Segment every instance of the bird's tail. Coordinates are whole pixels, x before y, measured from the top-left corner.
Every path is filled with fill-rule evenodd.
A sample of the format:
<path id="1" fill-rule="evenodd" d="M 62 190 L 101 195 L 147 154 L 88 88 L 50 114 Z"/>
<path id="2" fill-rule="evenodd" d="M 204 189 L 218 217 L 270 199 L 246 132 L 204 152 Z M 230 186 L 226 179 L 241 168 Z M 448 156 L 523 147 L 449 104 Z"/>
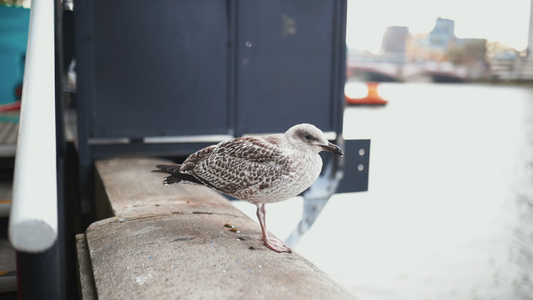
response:
<path id="1" fill-rule="evenodd" d="M 155 166 L 159 169 L 155 170 L 152 170 L 152 172 L 159 173 L 170 174 L 171 176 L 166 177 L 163 182 L 164 185 L 175 184 L 176 184 L 182 181 L 182 179 L 178 177 L 179 171 L 179 170 L 181 166 L 180 164 L 176 164 L 174 165 L 157 165 Z"/>
<path id="2" fill-rule="evenodd" d="M 186 174 L 181 173 L 180 170 L 181 164 L 175 164 L 173 165 L 155 165 L 159 170 L 152 170 L 152 172 L 158 173 L 171 174 L 165 178 L 163 182 L 164 185 L 176 184 L 182 182 L 186 183 L 190 183 L 203 184 L 197 180 L 194 176 Z"/>

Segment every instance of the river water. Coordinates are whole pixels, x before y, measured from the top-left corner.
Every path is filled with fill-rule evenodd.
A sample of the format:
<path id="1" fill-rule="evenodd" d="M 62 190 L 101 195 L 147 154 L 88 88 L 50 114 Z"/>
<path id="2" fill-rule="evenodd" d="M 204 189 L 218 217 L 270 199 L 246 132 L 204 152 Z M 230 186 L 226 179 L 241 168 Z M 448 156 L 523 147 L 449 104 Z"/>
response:
<path id="1" fill-rule="evenodd" d="M 396 299 L 533 299 L 533 88 L 517 86 L 409 84 L 382 83 L 379 88 L 380 95 L 390 102 L 384 107 L 346 107 L 343 133 L 346 139 L 371 139 L 369 192 L 342 194 L 333 196 L 311 230 L 305 235 L 295 249 L 327 273 L 359 299 L 385 300 Z M 301 198 L 268 206 L 269 229 L 281 238 L 287 237 L 301 216 Z M 244 204 L 240 207 L 254 219 L 255 207 Z"/>

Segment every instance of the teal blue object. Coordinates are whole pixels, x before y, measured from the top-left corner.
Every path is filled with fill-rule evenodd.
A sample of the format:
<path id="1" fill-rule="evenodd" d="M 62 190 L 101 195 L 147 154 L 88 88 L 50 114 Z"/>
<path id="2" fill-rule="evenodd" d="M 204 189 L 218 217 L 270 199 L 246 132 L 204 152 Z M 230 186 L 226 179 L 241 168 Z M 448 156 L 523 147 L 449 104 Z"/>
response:
<path id="1" fill-rule="evenodd" d="M 24 69 L 24 61 L 26 50 L 29 24 L 30 10 L 26 8 L 5 6 L 0 5 L 0 104 L 10 103 L 16 100 L 15 89 L 22 84 Z"/>
<path id="2" fill-rule="evenodd" d="M 7 123 L 18 123 L 19 121 L 19 116 L 15 115 L 0 115 L 0 122 Z"/>

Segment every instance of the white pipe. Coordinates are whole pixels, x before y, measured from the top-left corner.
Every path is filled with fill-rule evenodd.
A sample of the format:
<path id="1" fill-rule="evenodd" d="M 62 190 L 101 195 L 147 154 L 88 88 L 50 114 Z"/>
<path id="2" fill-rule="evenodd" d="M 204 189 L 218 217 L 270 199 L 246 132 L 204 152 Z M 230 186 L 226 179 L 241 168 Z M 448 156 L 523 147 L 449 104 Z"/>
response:
<path id="1" fill-rule="evenodd" d="M 31 4 L 31 9 L 23 88 L 20 120 L 13 187 L 13 202 L 10 215 L 9 236 L 12 245 L 18 251 L 34 253 L 43 251 L 52 246 L 57 238 L 57 199 L 56 156 L 55 127 L 55 84 L 54 61 L 54 2 L 50 0 L 34 0 Z"/>

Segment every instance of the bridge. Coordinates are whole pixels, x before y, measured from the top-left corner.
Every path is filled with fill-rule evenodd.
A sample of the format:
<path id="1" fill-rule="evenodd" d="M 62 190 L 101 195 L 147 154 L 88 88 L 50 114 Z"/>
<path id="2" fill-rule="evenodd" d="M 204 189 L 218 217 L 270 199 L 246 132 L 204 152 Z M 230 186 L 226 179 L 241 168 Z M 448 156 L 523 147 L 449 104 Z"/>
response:
<path id="1" fill-rule="evenodd" d="M 369 81 L 387 82 L 404 81 L 421 81 L 444 82 L 463 82 L 469 79 L 469 74 L 466 66 L 456 66 L 450 63 L 422 62 L 409 62 L 395 61 L 387 59 L 379 60 L 363 60 L 352 58 L 347 59 L 347 76 L 361 77 Z"/>

